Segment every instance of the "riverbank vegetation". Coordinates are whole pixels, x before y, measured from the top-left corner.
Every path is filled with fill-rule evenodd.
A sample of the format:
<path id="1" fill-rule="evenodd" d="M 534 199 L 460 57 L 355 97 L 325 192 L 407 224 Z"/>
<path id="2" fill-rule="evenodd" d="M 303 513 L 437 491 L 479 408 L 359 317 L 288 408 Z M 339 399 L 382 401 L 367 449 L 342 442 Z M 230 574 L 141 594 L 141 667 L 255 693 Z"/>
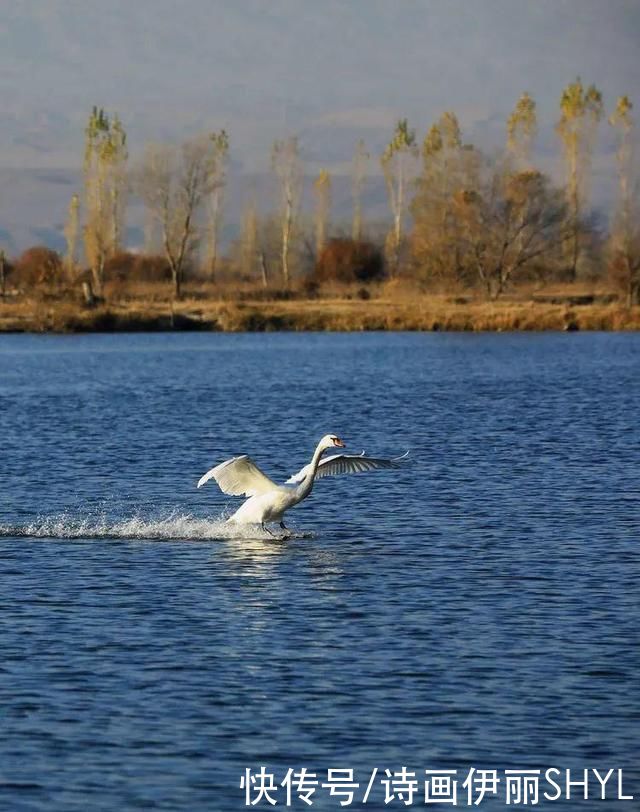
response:
<path id="1" fill-rule="evenodd" d="M 263 212 L 249 195 L 235 240 L 223 247 L 220 240 L 232 143 L 226 131 L 203 134 L 180 145 L 146 145 L 142 159 L 132 162 L 124 122 L 94 107 L 85 130 L 84 185 L 70 197 L 63 255 L 38 245 L 11 259 L 0 251 L 0 330 L 219 329 L 223 330 L 328 329 L 510 330 L 515 329 L 638 329 L 640 325 L 640 202 L 634 153 L 635 131 L 632 102 L 621 95 L 608 114 L 599 89 L 575 80 L 560 95 L 556 132 L 564 167 L 564 183 L 559 183 L 537 168 L 533 156 L 538 123 L 535 100 L 524 92 L 505 123 L 504 148 L 489 156 L 466 140 L 455 113 L 446 110 L 421 138 L 404 119 L 399 121 L 383 154 L 376 159 L 361 140 L 355 147 L 351 170 L 352 216 L 350 223 L 332 220 L 332 176 L 325 168 L 309 179 L 301 144 L 293 135 L 276 142 L 272 149 L 273 207 Z M 610 166 L 616 177 L 616 203 L 607 221 L 592 210 L 589 195 L 592 159 L 599 132 L 606 126 L 615 134 L 616 150 Z M 366 186 L 376 168 L 385 181 L 390 206 L 387 223 L 367 221 Z M 145 206 L 146 218 L 144 246 L 127 245 L 127 210 L 134 197 Z M 312 183 L 313 211 L 301 210 L 303 183 Z"/>

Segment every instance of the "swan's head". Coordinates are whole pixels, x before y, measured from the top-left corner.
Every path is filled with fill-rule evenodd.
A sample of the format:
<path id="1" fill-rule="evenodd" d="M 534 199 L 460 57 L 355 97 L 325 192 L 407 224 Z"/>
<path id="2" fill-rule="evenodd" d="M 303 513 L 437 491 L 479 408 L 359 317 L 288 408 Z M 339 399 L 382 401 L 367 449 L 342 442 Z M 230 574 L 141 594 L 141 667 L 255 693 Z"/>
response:
<path id="1" fill-rule="evenodd" d="M 345 448 L 345 443 L 337 436 L 333 434 L 329 434 L 324 436 L 320 441 L 320 445 L 322 448 L 324 450 L 335 447 L 341 448 Z"/>

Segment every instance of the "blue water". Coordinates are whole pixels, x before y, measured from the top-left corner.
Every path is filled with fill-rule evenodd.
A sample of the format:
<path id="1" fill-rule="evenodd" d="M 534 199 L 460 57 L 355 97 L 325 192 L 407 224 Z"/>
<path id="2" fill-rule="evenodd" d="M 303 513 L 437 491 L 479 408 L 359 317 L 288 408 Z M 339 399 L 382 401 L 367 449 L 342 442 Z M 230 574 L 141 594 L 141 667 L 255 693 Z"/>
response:
<path id="1" fill-rule="evenodd" d="M 397 799 L 385 807 L 383 784 L 375 783 L 366 806 L 361 801 L 371 770 L 415 770 L 424 787 L 424 769 L 457 769 L 461 784 L 470 768 L 622 768 L 625 788 L 637 801 L 614 803 L 613 808 L 638 809 L 640 704 L 639 666 L 640 335 L 565 334 L 551 335 L 184 335 L 0 336 L 0 806 L 1 812 L 145 809 L 224 812 L 245 808 L 240 776 L 263 765 L 281 782 L 288 768 L 304 766 L 326 782 L 326 768 L 352 768 L 362 784 L 350 809 L 406 808 Z M 412 462 L 402 470 L 323 480 L 288 518 L 298 537 L 278 542 L 254 532 L 235 538 L 222 519 L 238 502 L 219 493 L 214 482 L 197 491 L 194 483 L 213 463 L 247 452 L 274 478 L 283 480 L 306 462 L 320 436 L 329 431 L 343 436 L 351 450 L 389 456 L 410 449 Z M 294 808 L 339 809 L 339 799 L 318 787 L 312 808 L 298 800 Z M 497 797 L 487 796 L 479 809 L 503 809 L 503 784 Z M 592 804 L 572 799 L 557 808 L 582 810 Z M 422 788 L 412 805 L 425 808 Z"/>

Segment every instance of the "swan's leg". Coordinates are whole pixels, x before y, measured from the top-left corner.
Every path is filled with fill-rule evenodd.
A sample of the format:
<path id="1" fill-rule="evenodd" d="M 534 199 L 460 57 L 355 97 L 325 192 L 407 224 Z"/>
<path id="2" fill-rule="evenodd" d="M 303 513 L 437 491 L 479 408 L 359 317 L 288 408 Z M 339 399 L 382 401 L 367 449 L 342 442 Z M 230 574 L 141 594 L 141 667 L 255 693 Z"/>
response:
<path id="1" fill-rule="evenodd" d="M 274 533 L 266 526 L 264 522 L 262 522 L 261 525 L 262 530 L 267 532 L 269 535 L 274 536 Z"/>
<path id="2" fill-rule="evenodd" d="M 284 535 L 280 539 L 285 540 L 292 538 L 293 537 L 293 533 L 285 524 L 282 520 L 279 524 L 280 528 L 285 531 Z"/>

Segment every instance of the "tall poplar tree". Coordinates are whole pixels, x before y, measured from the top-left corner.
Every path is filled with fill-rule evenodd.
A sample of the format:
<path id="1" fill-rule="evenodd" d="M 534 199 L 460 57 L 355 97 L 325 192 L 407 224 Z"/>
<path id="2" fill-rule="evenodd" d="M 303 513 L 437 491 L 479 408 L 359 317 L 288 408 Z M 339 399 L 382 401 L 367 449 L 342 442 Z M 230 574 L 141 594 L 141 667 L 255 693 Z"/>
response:
<path id="1" fill-rule="evenodd" d="M 209 275 L 211 280 L 215 279 L 217 261 L 218 255 L 219 237 L 223 211 L 223 201 L 226 184 L 226 176 L 229 148 L 229 140 L 227 132 L 223 129 L 210 135 L 212 153 L 211 160 L 212 164 L 211 173 L 211 191 L 207 204 L 208 225 L 207 264 Z"/>
<path id="2" fill-rule="evenodd" d="M 615 110 L 608 120 L 614 129 L 617 141 L 616 158 L 618 177 L 618 187 L 617 202 L 611 230 L 610 250 L 611 256 L 611 269 L 615 280 L 624 292 L 627 306 L 640 302 L 640 209 L 638 181 L 634 174 L 634 145 L 635 123 L 632 113 L 633 106 L 627 95 L 618 98 Z"/>
<path id="3" fill-rule="evenodd" d="M 572 281 L 576 278 L 581 249 L 580 242 L 581 222 L 588 199 L 588 183 L 591 166 L 591 161 L 598 125 L 603 115 L 604 110 L 601 92 L 593 85 L 585 88 L 579 77 L 564 89 L 560 102 L 561 116 L 556 128 L 564 148 L 567 176 L 567 199 L 570 230 L 568 265 L 569 276 Z"/>
<path id="4" fill-rule="evenodd" d="M 85 252 L 92 274 L 95 294 L 103 295 L 105 261 L 119 249 L 123 227 L 127 181 L 126 172 L 127 153 L 126 134 L 118 117 L 110 118 L 102 108 L 93 107 L 85 132 L 84 181 L 84 209 L 85 213 L 84 236 Z"/>
<path id="5" fill-rule="evenodd" d="M 537 131 L 537 121 L 536 104 L 533 98 L 525 91 L 519 98 L 507 122 L 507 148 L 514 158 L 526 168 L 530 166 L 531 147 Z"/>
<path id="6" fill-rule="evenodd" d="M 416 144 L 415 131 L 409 129 L 407 119 L 402 119 L 397 122 L 393 137 L 387 146 L 381 158 L 381 164 L 387 188 L 389 203 L 393 218 L 393 227 L 387 238 L 387 251 L 390 260 L 392 275 L 398 272 L 400 257 L 400 249 L 402 237 L 403 220 L 406 208 L 406 188 L 412 177 L 412 165 L 416 155 Z"/>

